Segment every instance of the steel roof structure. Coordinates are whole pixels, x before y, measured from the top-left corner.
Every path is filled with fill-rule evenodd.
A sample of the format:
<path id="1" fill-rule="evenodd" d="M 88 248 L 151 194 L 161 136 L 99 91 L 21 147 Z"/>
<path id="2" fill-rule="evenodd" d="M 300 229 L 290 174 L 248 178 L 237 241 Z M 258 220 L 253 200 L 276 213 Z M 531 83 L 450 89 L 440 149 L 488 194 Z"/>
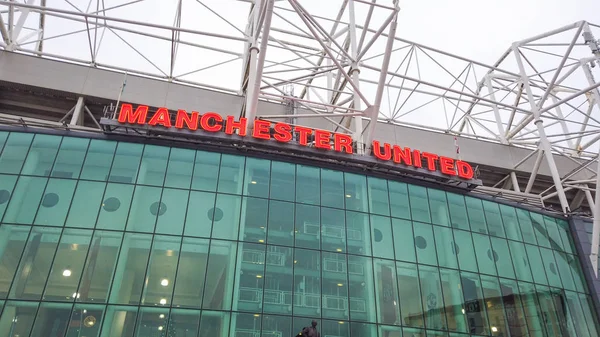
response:
<path id="1" fill-rule="evenodd" d="M 594 216 L 594 248 L 600 246 L 600 201 L 599 155 L 600 140 L 600 25 L 582 21 L 515 42 L 491 65 L 403 39 L 397 32 L 400 9 L 398 0 L 327 0 L 329 6 L 323 6 L 320 1 L 296 0 L 196 0 L 153 1 L 148 0 L 0 0 L 0 57 L 8 52 L 79 65 L 123 74 L 119 95 L 113 98 L 118 102 L 125 91 L 128 77 L 136 76 L 242 98 L 237 115 L 253 119 L 287 120 L 294 123 L 313 122 L 352 135 L 361 153 L 369 154 L 372 141 L 384 125 L 413 128 L 456 137 L 500 144 L 512 149 L 525 149 L 527 154 L 503 170 L 490 168 L 479 191 L 530 200 L 537 199 L 541 205 L 554 204 L 565 214 L 581 209 Z M 55 122 L 92 129 L 97 128 L 98 112 L 87 106 L 82 97 Z M 260 109 L 265 101 L 284 107 L 279 114 Z M 2 124 L 20 113 L 3 109 Z M 557 160 L 572 163 L 568 170 L 557 165 Z M 545 180 L 538 172 L 543 165 L 549 169 Z M 597 251 L 591 254 L 597 267 Z"/>

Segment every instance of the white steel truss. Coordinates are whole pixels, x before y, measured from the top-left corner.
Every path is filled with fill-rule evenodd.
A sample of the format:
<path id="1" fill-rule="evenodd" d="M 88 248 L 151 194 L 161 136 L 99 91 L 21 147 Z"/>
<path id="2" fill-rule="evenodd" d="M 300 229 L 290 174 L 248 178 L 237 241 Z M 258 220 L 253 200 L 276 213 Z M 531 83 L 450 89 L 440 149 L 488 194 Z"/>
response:
<path id="1" fill-rule="evenodd" d="M 242 114 L 249 118 L 290 119 L 289 114 L 262 116 L 257 107 L 260 100 L 292 104 L 303 112 L 292 116 L 322 118 L 336 126 L 338 132 L 350 133 L 359 145 L 358 151 L 368 154 L 376 131 L 376 121 L 415 127 L 536 150 L 515 166 L 513 171 L 493 187 L 544 200 L 557 197 L 564 213 L 568 213 L 583 200 L 594 206 L 594 249 L 600 247 L 600 201 L 600 178 L 598 161 L 600 146 L 600 26 L 582 21 L 513 43 L 493 66 L 400 38 L 396 30 L 401 11 L 398 0 L 327 0 L 327 6 L 316 0 L 181 0 L 163 1 L 141 0 L 0 0 L 0 47 L 6 50 L 140 75 L 245 96 Z M 553 185 L 538 195 L 531 194 L 542 161 L 550 167 Z M 515 173 L 527 160 L 535 163 L 526 186 L 520 186 Z M 567 173 L 558 171 L 553 154 L 563 156 L 578 164 L 578 169 Z M 70 112 L 70 125 L 77 125 L 83 113 L 90 113 L 81 100 Z M 581 171 L 593 171 L 595 179 L 575 182 L 571 177 Z M 564 192 L 579 189 L 577 200 L 568 200 Z M 598 250 L 591 254 L 597 267 Z"/>

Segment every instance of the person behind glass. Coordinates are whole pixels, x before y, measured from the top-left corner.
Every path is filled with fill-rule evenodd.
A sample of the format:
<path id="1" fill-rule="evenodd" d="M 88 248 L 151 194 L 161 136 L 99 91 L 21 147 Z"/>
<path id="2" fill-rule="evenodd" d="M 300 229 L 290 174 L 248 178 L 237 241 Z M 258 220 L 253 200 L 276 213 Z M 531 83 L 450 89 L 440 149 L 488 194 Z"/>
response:
<path id="1" fill-rule="evenodd" d="M 311 323 L 311 326 L 308 327 L 304 327 L 301 332 L 296 335 L 296 337 L 304 336 L 309 337 L 320 337 L 320 334 L 317 329 L 317 323 L 314 319 Z"/>

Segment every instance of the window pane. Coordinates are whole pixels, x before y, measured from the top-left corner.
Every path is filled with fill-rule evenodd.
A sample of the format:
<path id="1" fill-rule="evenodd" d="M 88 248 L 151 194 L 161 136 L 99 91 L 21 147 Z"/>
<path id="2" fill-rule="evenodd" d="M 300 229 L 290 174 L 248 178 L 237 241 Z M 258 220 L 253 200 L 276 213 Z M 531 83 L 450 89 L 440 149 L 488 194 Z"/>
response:
<path id="1" fill-rule="evenodd" d="M 0 153 L 1 153 L 3 149 L 7 139 L 9 135 L 9 132 L 0 131 Z"/>
<path id="2" fill-rule="evenodd" d="M 515 272 L 513 268 L 513 264 L 516 259 L 511 256 L 508 245 L 507 240 L 493 237 L 492 236 L 491 241 L 493 250 L 491 254 L 495 262 L 497 270 L 499 276 L 502 277 L 513 279 L 515 278 Z"/>
<path id="3" fill-rule="evenodd" d="M 4 217 L 3 222 L 9 223 L 32 224 L 40 201 L 47 182 L 46 178 L 33 177 L 27 176 L 21 176 L 18 180 L 13 193 Z"/>
<path id="4" fill-rule="evenodd" d="M 346 255 L 337 253 L 323 252 L 322 255 L 323 260 L 322 263 L 323 268 L 322 275 L 323 279 L 322 286 L 322 297 L 323 317 L 335 319 L 348 319 L 348 310 L 349 306 L 348 299 L 348 265 Z"/>
<path id="5" fill-rule="evenodd" d="M 398 305 L 398 292 L 396 276 L 396 267 L 393 261 L 374 259 L 376 297 L 378 313 L 378 322 L 384 324 L 392 325 L 397 324 L 400 315 Z"/>
<path id="6" fill-rule="evenodd" d="M 448 201 L 448 206 L 451 219 L 452 227 L 466 230 L 470 230 L 469 222 L 467 214 L 465 201 L 464 196 L 456 194 L 450 193 L 446 193 Z"/>
<path id="7" fill-rule="evenodd" d="M 389 259 L 394 259 L 394 247 L 392 231 L 390 220 L 390 218 L 381 216 L 371 215 L 371 226 L 372 230 L 371 234 L 373 251 L 373 256 L 378 257 Z"/>
<path id="8" fill-rule="evenodd" d="M 139 173 L 137 177 L 137 184 L 140 184 L 156 186 L 162 186 L 165 178 L 166 168 L 170 150 L 170 148 L 166 147 L 150 145 L 146 145 L 143 154 L 141 161 Z"/>
<path id="9" fill-rule="evenodd" d="M 482 200 L 470 197 L 465 197 L 465 201 L 467 208 L 468 215 L 471 228 L 472 231 L 480 233 L 487 234 L 487 227 L 484 214 Z"/>
<path id="10" fill-rule="evenodd" d="M 26 156 L 34 135 L 25 133 L 14 133 L 10 133 L 0 157 L 0 173 L 7 173 L 18 174 L 21 170 Z"/>
<path id="11" fill-rule="evenodd" d="M 102 328 L 102 332 L 101 337 L 132 337 L 134 332 L 138 307 L 110 306 L 107 308 Z"/>
<path id="12" fill-rule="evenodd" d="M 274 263 L 265 263 L 263 309 L 264 313 L 268 313 L 291 314 L 292 306 L 292 295 L 294 288 L 293 274 L 294 260 L 292 248 L 273 246 L 267 246 L 267 254 L 272 258 Z M 253 274 L 256 278 L 258 283 L 262 277 L 260 270 L 256 270 Z"/>
<path id="13" fill-rule="evenodd" d="M 205 237 L 210 237 L 213 219 L 222 219 L 223 215 L 222 211 L 215 211 L 215 194 L 213 193 L 192 191 L 190 194 L 189 201 L 187 207 L 187 212 L 185 226 L 184 235 L 188 236 Z"/>
<path id="14" fill-rule="evenodd" d="M 500 279 L 500 287 L 509 330 L 510 336 L 528 336 L 528 324 L 526 320 L 529 313 L 524 312 L 524 308 L 516 281 L 510 280 Z M 542 336 L 541 332 L 535 332 L 536 324 L 529 326 L 530 336 Z M 537 324 L 539 327 L 539 322 Z"/>
<path id="15" fill-rule="evenodd" d="M 216 191 L 219 174 L 219 170 L 221 159 L 221 155 L 217 153 L 206 152 L 202 151 L 197 151 L 196 154 L 192 182 L 192 189 L 208 191 Z M 227 172 L 225 173 L 221 172 L 221 174 L 227 174 Z"/>
<path id="16" fill-rule="evenodd" d="M 428 188 L 427 191 L 428 191 L 429 201 L 431 212 L 432 223 L 445 226 L 450 226 L 450 217 L 448 207 L 448 202 L 446 199 L 446 193 L 443 191 Z"/>
<path id="17" fill-rule="evenodd" d="M 195 151 L 187 149 L 172 148 L 170 154 L 167 172 L 165 182 L 165 187 L 181 188 L 188 189 L 190 188 L 191 181 L 194 167 Z"/>
<path id="18" fill-rule="evenodd" d="M 68 326 L 67 337 L 74 336 L 80 336 L 95 337 L 99 337 L 102 319 L 104 316 L 105 307 L 101 305 L 76 304 L 72 313 Z"/>
<path id="19" fill-rule="evenodd" d="M 73 301 L 81 295 L 77 293 L 78 285 L 82 275 L 86 256 L 88 252 L 91 235 L 91 230 L 73 229 L 65 229 L 61 237 L 58 247 L 48 279 L 44 293 L 43 300 L 54 301 L 65 301 L 63 300 Z"/>
<path id="20" fill-rule="evenodd" d="M 299 247 L 316 249 L 320 249 L 320 242 L 319 238 L 322 232 L 320 222 L 320 207 L 300 204 L 296 204 L 295 217 L 295 226 L 296 230 L 295 237 L 295 247 Z"/>
<path id="21" fill-rule="evenodd" d="M 350 295 L 350 314 L 351 320 L 355 320 L 372 322 L 376 321 L 375 301 L 373 295 L 374 294 L 373 265 L 372 259 L 367 257 L 348 255 L 348 264 L 349 284 L 348 291 Z"/>
<path id="22" fill-rule="evenodd" d="M 77 179 L 79 176 L 86 153 L 89 143 L 89 139 L 82 138 L 64 137 L 62 142 L 55 162 L 52 171 L 51 176 L 61 178 L 70 178 Z"/>
<path id="23" fill-rule="evenodd" d="M 543 262 L 538 248 L 530 245 L 526 245 L 527 256 L 528 256 L 532 272 L 533 278 L 535 283 L 542 284 L 548 284 L 548 280 L 547 280 Z"/>
<path id="24" fill-rule="evenodd" d="M 561 337 L 565 335 L 573 335 L 567 331 L 566 317 L 568 314 L 563 304 L 564 299 L 562 295 L 554 293 L 551 289 L 546 286 L 536 285 L 537 295 L 540 305 L 541 313 L 545 320 L 547 332 L 549 336 L 557 337 Z"/>
<path id="25" fill-rule="evenodd" d="M 500 210 L 507 238 L 519 241 L 523 241 L 523 239 L 515 210 L 515 208 L 508 206 L 504 205 L 500 205 Z"/>
<path id="26" fill-rule="evenodd" d="M 210 252 L 208 261 L 206 285 L 205 286 L 204 297 L 202 305 L 204 309 L 225 310 L 230 310 L 233 296 L 233 287 L 235 275 L 235 267 L 237 251 L 237 243 L 233 242 L 211 240 Z M 214 289 L 214 291 L 206 291 L 209 289 Z"/>
<path id="27" fill-rule="evenodd" d="M 33 326 L 35 317 L 39 304 L 34 302 L 24 302 L 8 301 L 5 306 L 0 319 L 0 335 L 10 337 L 29 336 L 30 333 Z"/>
<path id="28" fill-rule="evenodd" d="M 409 194 L 410 198 L 410 204 L 412 216 L 412 220 L 423 222 L 430 223 L 431 219 L 429 206 L 427 193 L 427 189 L 423 187 L 419 186 L 412 185 L 408 185 Z"/>
<path id="29" fill-rule="evenodd" d="M 336 208 L 344 208 L 344 177 L 342 172 L 338 171 L 331 170 L 325 169 L 321 169 L 321 204 L 324 206 Z"/>
<path id="30" fill-rule="evenodd" d="M 237 303 L 237 309 L 245 311 L 261 312 L 262 301 L 263 297 L 264 277 L 264 271 L 265 263 L 272 265 L 280 265 L 285 262 L 285 258 L 279 254 L 270 252 L 266 262 L 265 259 L 265 253 L 266 246 L 252 243 L 244 243 L 239 245 L 239 259 L 238 263 L 240 266 L 237 271 L 237 277 L 240 279 L 235 283 L 240 285 L 237 291 L 238 296 L 234 297 L 234 302 Z"/>
<path id="31" fill-rule="evenodd" d="M 555 219 L 558 227 L 559 233 L 561 237 L 563 245 L 565 252 L 569 253 L 570 254 L 575 254 L 576 249 L 575 248 L 570 232 L 569 227 L 569 223 L 566 221 L 559 219 Z"/>
<path id="32" fill-rule="evenodd" d="M 416 262 L 416 256 L 413 230 L 411 221 L 399 219 L 392 218 L 392 223 L 394 243 L 395 255 L 396 260 L 412 262 Z"/>
<path id="33" fill-rule="evenodd" d="M 157 187 L 139 186 L 136 186 L 127 223 L 127 231 L 148 232 L 153 232 L 154 230 L 158 215 L 167 211 L 167 207 L 165 207 L 160 203 L 161 189 Z"/>
<path id="34" fill-rule="evenodd" d="M 97 180 L 104 181 L 108 179 L 108 174 L 113 161 L 113 156 L 118 142 L 113 142 L 102 140 L 91 140 L 85 160 L 81 174 L 80 179 Z"/>
<path id="35" fill-rule="evenodd" d="M 93 303 L 107 303 L 109 288 L 113 279 L 118 256 L 122 242 L 123 234 L 118 232 L 100 231 L 95 231 L 83 271 L 83 275 L 77 292 L 79 295 L 76 299 L 77 301 Z"/>
<path id="36" fill-rule="evenodd" d="M 496 275 L 497 273 L 496 268 L 494 263 L 498 256 L 492 250 L 489 237 L 479 234 L 473 233 L 473 240 L 479 268 L 480 273 L 487 274 Z"/>
<path id="37" fill-rule="evenodd" d="M 235 240 L 237 239 L 239 232 L 239 226 L 241 206 L 241 197 L 221 194 L 217 194 L 212 233 L 212 238 Z M 223 215 L 219 217 L 220 213 Z"/>
<path id="38" fill-rule="evenodd" d="M 59 146 L 63 137 L 37 134 L 34 139 L 24 164 L 21 174 L 30 175 L 46 176 L 50 175 L 51 170 L 57 154 Z"/>
<path id="39" fill-rule="evenodd" d="M 563 288 L 558 271 L 552 250 L 544 248 L 539 248 L 540 251 L 547 277 L 548 277 L 549 285 L 555 287 L 559 288 Z"/>
<path id="40" fill-rule="evenodd" d="M 0 271 L 0 298 L 6 298 L 8 294 L 9 288 L 17 270 L 18 264 L 26 244 L 30 229 L 30 226 L 22 226 L 0 225 Z"/>
<path id="41" fill-rule="evenodd" d="M 496 236 L 505 237 L 504 228 L 498 204 L 490 201 L 484 200 L 483 205 L 489 234 Z"/>
<path id="42" fill-rule="evenodd" d="M 562 284 L 565 289 L 575 291 L 576 287 L 570 270 L 570 261 L 571 256 L 563 252 L 556 251 L 552 251 L 555 259 L 557 268 Z"/>
<path id="43" fill-rule="evenodd" d="M 316 205 L 320 205 L 320 170 L 317 168 L 301 165 L 297 165 L 296 172 L 296 202 Z"/>
<path id="44" fill-rule="evenodd" d="M 10 293 L 10 298 L 17 299 L 40 300 L 51 266 L 52 262 L 60 237 L 60 229 L 56 228 L 34 227 L 28 239 L 28 243 L 22 256 L 19 265 Z"/>
<path id="45" fill-rule="evenodd" d="M 454 269 L 458 269 L 458 265 L 456 253 L 458 249 L 453 237 L 452 231 L 450 228 L 446 228 L 434 226 L 435 245 L 440 266 Z"/>
<path id="46" fill-rule="evenodd" d="M 321 207 L 321 246 L 323 250 L 337 252 L 346 252 L 346 237 L 347 239 L 346 229 L 345 212 L 340 209 L 336 209 Z"/>
<path id="47" fill-rule="evenodd" d="M 144 146 L 140 144 L 126 143 L 122 142 L 118 144 L 115 154 L 112 167 L 110 173 L 109 179 L 111 182 L 130 183 L 134 183 L 137 177 L 140 164 L 140 161 Z"/>
<path id="48" fill-rule="evenodd" d="M 545 321 L 549 318 L 544 317 L 539 305 L 535 289 L 533 284 L 523 282 L 519 282 L 517 289 L 513 290 L 518 293 L 523 305 L 527 320 L 527 325 L 532 336 L 547 336 L 545 325 Z"/>
<path id="49" fill-rule="evenodd" d="M 66 333 L 71 314 L 72 304 L 56 303 L 42 303 L 38 311 L 31 335 L 34 336 L 61 337 Z"/>
<path id="50" fill-rule="evenodd" d="M 493 336 L 509 336 L 509 329 L 507 325 L 507 318 L 505 314 L 505 310 L 499 283 L 496 277 L 482 275 L 481 278 L 483 293 L 486 303 L 489 321 Z"/>
<path id="51" fill-rule="evenodd" d="M 267 242 L 271 244 L 276 244 L 289 246 L 293 246 L 294 240 L 294 232 L 299 229 L 294 229 L 294 204 L 290 203 L 270 200 L 269 204 L 268 231 L 268 237 Z"/>
<path id="52" fill-rule="evenodd" d="M 244 241 L 258 243 L 265 243 L 267 230 L 266 228 L 267 224 L 268 208 L 268 200 L 256 198 L 244 197 L 242 201 L 242 211 L 239 240 Z"/>
<path id="53" fill-rule="evenodd" d="M 94 228 L 99 211 L 102 206 L 102 199 L 106 185 L 105 183 L 84 181 L 80 180 L 77 185 L 66 222 L 66 227 L 71 227 Z"/>
<path id="54" fill-rule="evenodd" d="M 465 313 L 469 326 L 469 330 L 472 334 L 483 335 L 490 335 L 490 326 L 487 320 L 486 307 L 479 276 L 475 274 L 462 272 L 461 277 L 463 294 L 465 302 Z"/>
<path id="55" fill-rule="evenodd" d="M 116 184 L 109 183 L 104 194 L 103 200 L 97 223 L 97 228 L 102 229 L 124 230 L 130 207 L 134 185 Z"/>
<path id="56" fill-rule="evenodd" d="M 245 195 L 257 197 L 268 198 L 269 196 L 270 168 L 271 162 L 267 160 L 252 158 L 247 158 L 246 163 L 243 194 Z"/>
<path id="57" fill-rule="evenodd" d="M 517 217 L 519 221 L 520 228 L 522 233 L 524 242 L 532 244 L 538 244 L 535 236 L 532 222 L 530 216 L 529 212 L 521 209 L 516 209 Z"/>
<path id="58" fill-rule="evenodd" d="M 172 301 L 173 286 L 175 279 L 179 254 L 179 250 L 181 245 L 181 238 L 169 236 L 164 236 L 156 235 L 153 240 L 152 249 L 147 269 L 147 273 L 144 281 L 145 285 L 141 301 L 141 305 L 159 305 L 163 306 L 167 305 L 171 305 Z"/>
<path id="59" fill-rule="evenodd" d="M 582 308 L 584 317 L 585 317 L 590 333 L 590 336 L 599 336 L 598 329 L 598 323 L 597 318 L 594 313 L 593 305 L 589 296 L 582 294 L 578 294 Z"/>
<path id="60" fill-rule="evenodd" d="M 346 214 L 347 236 L 348 237 L 347 244 L 348 245 L 347 249 L 348 253 L 353 254 L 365 255 L 372 256 L 371 246 L 370 229 L 369 218 L 367 214 L 347 211 Z"/>
<path id="61" fill-rule="evenodd" d="M 121 246 L 121 250 L 117 267 L 113 281 L 110 298 L 110 303 L 139 305 L 144 284 L 152 240 L 152 236 L 148 234 L 130 233 L 126 233 Z"/>
<path id="62" fill-rule="evenodd" d="M 530 261 L 527 254 L 524 244 L 519 242 L 508 241 L 508 243 L 516 276 L 516 278 L 520 280 L 529 282 L 533 282 L 533 279 L 530 268 Z"/>
<path id="63" fill-rule="evenodd" d="M 545 216 L 544 217 L 544 224 L 546 225 L 546 229 L 548 236 L 549 242 L 552 249 L 564 251 L 564 247 L 562 243 L 562 239 L 561 239 L 555 219 Z"/>
<path id="64" fill-rule="evenodd" d="M 588 324 L 580 303 L 577 293 L 566 290 L 564 299 L 567 305 L 571 317 L 567 316 L 567 320 L 571 321 L 574 329 L 570 329 L 571 331 L 574 330 L 575 333 L 573 335 L 585 337 L 592 337 L 588 328 Z M 590 325 L 593 326 L 593 322 L 592 321 Z M 597 334 L 592 336 L 594 337 L 598 335 Z"/>
<path id="65" fill-rule="evenodd" d="M 409 198 L 406 184 L 394 181 L 388 181 L 391 215 L 394 217 L 406 219 L 411 219 L 411 215 Z"/>
<path id="66" fill-rule="evenodd" d="M 550 248 L 550 243 L 546 228 L 544 224 L 543 216 L 541 214 L 531 213 L 530 212 L 532 224 L 534 229 L 535 235 L 537 239 L 538 245 L 545 247 Z"/>
<path id="67" fill-rule="evenodd" d="M 460 269 L 472 272 L 478 272 L 477 261 L 473 244 L 471 233 L 469 232 L 458 230 L 454 230 L 454 236 L 456 243 L 455 249 L 456 249 Z"/>
<path id="68" fill-rule="evenodd" d="M 172 309 L 169 318 L 168 328 L 168 332 L 170 336 L 177 337 L 181 336 L 186 337 L 186 335 L 193 337 L 197 336 L 198 331 L 200 322 L 200 311 L 196 310 Z"/>
<path id="69" fill-rule="evenodd" d="M 438 269 L 434 267 L 423 266 L 419 266 L 419 273 L 421 289 L 422 294 L 427 294 L 422 297 L 422 303 L 424 308 L 428 308 L 425 312 L 425 326 L 429 329 L 436 329 L 440 330 L 446 328 L 446 321 L 444 305 L 441 286 Z"/>
<path id="70" fill-rule="evenodd" d="M 228 336 L 229 332 L 230 322 L 231 318 L 229 313 L 218 312 L 210 311 L 202 311 L 199 332 L 198 336 Z"/>
<path id="71" fill-rule="evenodd" d="M 321 280 L 320 269 L 321 259 L 319 251 L 299 249 L 295 249 L 294 262 L 294 289 L 296 289 L 293 300 L 294 306 L 294 315 L 314 317 L 319 315 L 321 307 Z"/>
<path id="72" fill-rule="evenodd" d="M 270 198 L 273 199 L 288 201 L 293 202 L 295 197 L 295 172 L 296 168 L 295 164 L 273 161 L 271 164 L 270 193 Z"/>
<path id="73" fill-rule="evenodd" d="M 418 276 L 417 265 L 408 263 L 396 262 L 397 270 L 399 296 L 400 310 L 402 317 L 401 324 L 403 325 L 417 327 L 423 327 L 425 323 L 423 319 L 423 315 L 424 311 L 422 306 L 420 285 L 421 283 Z"/>
<path id="74" fill-rule="evenodd" d="M 433 229 L 431 225 L 415 222 L 413 222 L 414 230 L 414 244 L 416 247 L 417 255 L 417 259 L 418 263 L 428 264 L 433 265 L 437 265 L 437 261 L 436 250 L 433 232 Z"/>
<path id="75" fill-rule="evenodd" d="M 388 188 L 387 181 L 383 179 L 368 177 L 368 185 L 369 189 L 368 193 L 369 197 L 369 209 L 371 213 L 390 216 Z"/>
<path id="76" fill-rule="evenodd" d="M 164 189 L 162 195 L 160 204 L 158 208 L 151 204 L 151 211 L 153 212 L 158 209 L 158 218 L 156 228 L 156 233 L 178 235 L 182 234 L 184 225 L 188 201 L 189 191 L 170 189 Z"/>
<path id="77" fill-rule="evenodd" d="M 191 308 L 201 308 L 204 290 L 208 255 L 209 243 L 209 239 L 189 238 L 184 237 L 179 260 L 179 266 L 177 272 L 174 295 L 173 296 L 172 305 Z M 217 277 L 214 275 L 210 275 L 211 278 Z"/>
<path id="78" fill-rule="evenodd" d="M 467 326 L 463 296 L 461 289 L 461 280 L 459 272 L 455 270 L 440 269 L 440 275 L 443 295 L 446 311 L 448 323 L 448 329 L 451 331 L 467 332 Z"/>
<path id="79" fill-rule="evenodd" d="M 17 180 L 17 176 L 11 175 L 0 175 L 0 220 L 3 217 L 6 209 L 12 196 L 14 195 L 13 191 Z M 9 222 L 6 219 L 5 222 Z"/>
<path id="80" fill-rule="evenodd" d="M 77 180 L 55 179 L 49 179 L 47 186 L 35 219 L 34 223 L 38 225 L 57 226 L 63 226 L 72 200 Z M 95 211 L 96 207 L 92 207 L 92 212 Z"/>
<path id="81" fill-rule="evenodd" d="M 346 208 L 348 210 L 364 212 L 368 212 L 368 198 L 366 182 L 365 176 L 354 174 L 345 173 L 345 186 Z"/>
<path id="82" fill-rule="evenodd" d="M 224 154 L 221 159 L 218 183 L 218 191 L 222 193 L 241 194 L 242 190 L 244 175 L 245 157 Z"/>

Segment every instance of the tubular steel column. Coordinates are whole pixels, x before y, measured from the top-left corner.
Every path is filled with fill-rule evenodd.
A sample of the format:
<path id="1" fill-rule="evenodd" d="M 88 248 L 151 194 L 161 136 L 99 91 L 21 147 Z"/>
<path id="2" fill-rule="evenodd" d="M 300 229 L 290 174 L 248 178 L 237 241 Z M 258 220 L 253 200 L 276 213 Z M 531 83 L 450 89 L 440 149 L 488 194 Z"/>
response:
<path id="1" fill-rule="evenodd" d="M 551 145 L 546 135 L 541 116 L 540 110 L 537 105 L 535 97 L 531 88 L 529 79 L 527 76 L 519 50 L 519 44 L 515 43 L 512 47 L 523 83 L 531 108 L 533 119 L 538 131 L 540 140 L 540 146 L 543 151 L 549 166 L 554 184 L 559 198 L 562 210 L 566 214 L 569 210 L 569 206 L 563 187 L 561 180 L 554 158 Z"/>
<path id="2" fill-rule="evenodd" d="M 352 80 L 357 88 L 360 88 L 360 71 L 357 58 L 359 53 L 358 48 L 358 44 L 356 31 L 355 12 L 354 0 L 348 0 L 349 20 L 349 31 L 350 41 L 351 57 L 353 58 L 350 73 Z M 363 123 L 362 116 L 354 116 L 354 130 L 353 139 L 357 145 L 357 151 L 360 155 L 364 153 L 362 131 L 363 133 Z M 353 95 L 353 108 L 358 111 L 362 110 L 361 107 L 361 98 L 356 91 Z"/>

